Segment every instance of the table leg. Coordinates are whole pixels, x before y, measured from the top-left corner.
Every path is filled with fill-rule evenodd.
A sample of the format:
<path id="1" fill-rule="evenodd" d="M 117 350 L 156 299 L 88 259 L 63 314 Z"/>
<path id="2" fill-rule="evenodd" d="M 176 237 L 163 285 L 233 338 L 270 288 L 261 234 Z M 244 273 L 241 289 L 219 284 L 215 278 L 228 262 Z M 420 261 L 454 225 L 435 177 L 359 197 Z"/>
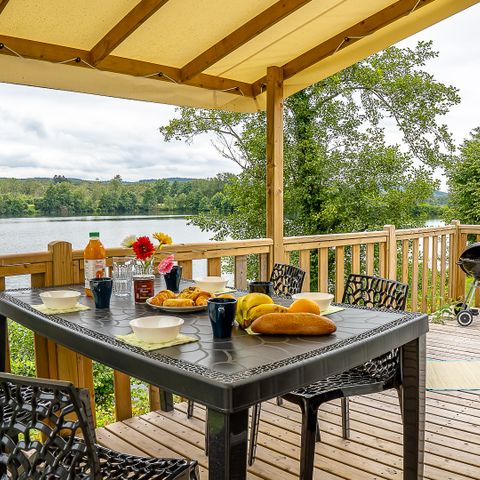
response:
<path id="1" fill-rule="evenodd" d="M 208 412 L 208 445 L 209 467 L 209 480 L 246 480 L 246 470 L 248 427 L 248 408 L 235 413 L 224 413 L 209 409 Z"/>
<path id="2" fill-rule="evenodd" d="M 425 335 L 402 346 L 402 370 L 403 392 L 403 415 L 404 451 L 404 471 L 403 480 L 418 480 L 423 479 L 424 457 L 425 415 L 425 372 L 426 338 Z"/>
<path id="3" fill-rule="evenodd" d="M 6 372 L 7 368 L 7 320 L 5 316 L 1 315 L 0 316 L 0 372 Z"/>
<path id="4" fill-rule="evenodd" d="M 159 393 L 160 401 L 160 409 L 167 412 L 169 411 L 173 411 L 174 408 L 173 395 L 172 393 L 164 390 L 160 389 Z"/>

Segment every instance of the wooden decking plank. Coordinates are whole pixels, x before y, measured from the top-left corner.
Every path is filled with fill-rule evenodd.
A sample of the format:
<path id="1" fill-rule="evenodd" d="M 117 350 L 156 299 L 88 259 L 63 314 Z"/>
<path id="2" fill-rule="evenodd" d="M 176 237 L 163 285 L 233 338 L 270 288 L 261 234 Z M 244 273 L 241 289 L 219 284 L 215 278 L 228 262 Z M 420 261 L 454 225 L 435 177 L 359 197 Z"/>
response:
<path id="1" fill-rule="evenodd" d="M 323 441 L 317 445 L 315 459 L 315 479 L 320 480 L 396 480 L 402 477 L 402 426 L 396 392 L 390 391 L 369 396 L 353 397 L 350 402 L 351 436 L 347 442 L 341 438 L 341 420 L 339 402 L 330 402 L 322 405 L 319 415 Z M 425 467 L 425 480 L 480 480 L 480 391 L 429 391 L 426 398 Z M 193 418 L 187 419 L 185 414 L 186 404 L 177 404 L 175 412 L 151 412 L 140 417 L 119 422 L 97 430 L 99 444 L 135 455 L 180 456 L 198 459 L 203 479 L 207 477 L 208 460 L 204 454 L 205 409 L 201 405 L 196 406 Z M 258 443 L 257 460 L 248 473 L 248 480 L 295 480 L 298 476 L 300 445 L 300 412 L 297 406 L 285 402 L 283 407 L 279 407 L 272 401 L 263 403 Z M 441 360 L 466 359 L 480 359 L 480 320 L 475 320 L 471 327 L 463 328 L 453 321 L 443 325 L 431 325 L 427 340 L 427 357 Z"/>
<path id="2" fill-rule="evenodd" d="M 269 458 L 276 461 L 276 456 L 268 452 L 272 450 L 290 458 L 287 466 L 277 462 L 277 464 L 283 468 L 287 467 L 288 471 L 298 474 L 300 451 L 300 435 L 295 432 L 290 432 L 283 428 L 276 429 L 273 435 L 269 435 L 268 430 L 265 434 L 264 424 L 261 423 L 261 429 L 257 451 L 257 459 L 261 458 L 265 460 L 265 454 Z M 342 457 L 342 462 L 338 461 L 340 453 L 333 447 L 326 443 L 324 445 L 318 444 L 318 448 L 326 448 L 327 452 L 322 452 L 316 454 L 315 462 L 316 470 L 322 469 L 321 478 L 332 478 L 325 475 L 330 472 L 334 472 L 342 478 L 360 480 L 371 480 L 372 478 L 398 478 L 398 476 L 392 477 L 388 474 L 379 476 L 382 465 L 374 465 L 377 472 L 372 472 L 372 469 L 362 470 L 362 465 L 358 466 L 358 458 L 355 466 L 345 464 Z M 203 412 L 200 406 L 196 411 L 197 420 L 202 419 Z M 384 469 L 388 468 L 385 464 Z M 274 443 L 271 438 L 275 439 Z M 374 467 L 371 463 L 370 467 Z"/>
<path id="3" fill-rule="evenodd" d="M 97 442 L 101 445 L 108 448 L 124 453 L 134 455 L 142 456 L 147 453 L 137 448 L 116 435 L 116 434 L 109 431 L 104 428 L 97 428 L 96 430 Z"/>
<path id="4" fill-rule="evenodd" d="M 192 437 L 195 436 L 193 432 L 188 432 L 188 438 L 182 437 L 184 430 L 175 422 L 161 422 L 154 424 L 140 417 L 137 417 L 123 421 L 133 428 L 138 429 L 151 438 L 159 439 L 163 438 L 167 439 L 169 445 L 173 448 L 183 451 L 196 452 L 196 459 L 206 466 L 207 460 L 203 450 L 203 437 L 196 440 L 202 444 L 202 448 L 196 447 L 189 443 Z M 262 478 L 267 479 L 279 478 L 279 475 L 286 480 L 295 480 L 296 477 L 272 465 L 260 461 L 255 465 L 254 474 Z M 282 459 L 278 458 L 276 460 L 280 461 Z M 158 427 L 162 424 L 162 428 Z M 171 435 L 164 435 L 168 433 Z"/>

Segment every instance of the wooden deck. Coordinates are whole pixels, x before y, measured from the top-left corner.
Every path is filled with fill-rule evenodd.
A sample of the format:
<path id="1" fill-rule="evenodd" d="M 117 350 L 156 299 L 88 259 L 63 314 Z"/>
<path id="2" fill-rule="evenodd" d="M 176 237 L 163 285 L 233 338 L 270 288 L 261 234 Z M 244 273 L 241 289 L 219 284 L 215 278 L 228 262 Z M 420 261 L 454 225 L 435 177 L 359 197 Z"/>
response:
<path id="1" fill-rule="evenodd" d="M 402 448 L 401 421 L 396 393 L 387 393 L 354 398 L 351 403 L 351 440 L 345 442 L 341 437 L 339 402 L 332 402 L 323 406 L 320 411 L 322 442 L 317 445 L 315 478 L 321 480 L 347 479 L 351 480 L 402 479 Z M 480 480 L 480 391 L 455 391 L 451 392 L 427 392 L 427 405 L 425 478 L 433 480 Z M 111 448 L 135 454 L 158 456 L 184 456 L 197 459 L 201 467 L 202 478 L 207 478 L 207 459 L 203 453 L 204 439 L 204 408 L 197 406 L 194 419 L 186 419 L 186 404 L 178 404 L 175 412 L 153 412 L 96 430 L 99 442 Z M 256 464 L 249 470 L 248 479 L 293 480 L 297 478 L 300 439 L 299 432 L 300 413 L 296 406 L 285 403 L 282 408 L 271 402 L 265 404 L 262 413 Z M 480 359 L 480 318 L 471 327 L 463 328 L 452 322 L 445 325 L 432 325 L 428 338 L 428 357 L 439 359 Z"/>

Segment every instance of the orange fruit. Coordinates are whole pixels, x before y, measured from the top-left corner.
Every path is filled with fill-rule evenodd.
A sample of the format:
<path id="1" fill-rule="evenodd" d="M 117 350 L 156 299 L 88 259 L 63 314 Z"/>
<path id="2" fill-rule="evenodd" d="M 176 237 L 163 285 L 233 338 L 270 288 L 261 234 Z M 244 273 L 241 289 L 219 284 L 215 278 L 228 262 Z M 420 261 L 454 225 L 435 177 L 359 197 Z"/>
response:
<path id="1" fill-rule="evenodd" d="M 232 294 L 226 293 L 218 295 L 217 294 L 217 298 L 228 298 L 233 299 L 235 298 Z"/>
<path id="2" fill-rule="evenodd" d="M 289 308 L 289 313 L 312 313 L 318 315 L 320 314 L 320 309 L 319 305 L 315 302 L 310 299 L 302 298 L 294 301 Z"/>

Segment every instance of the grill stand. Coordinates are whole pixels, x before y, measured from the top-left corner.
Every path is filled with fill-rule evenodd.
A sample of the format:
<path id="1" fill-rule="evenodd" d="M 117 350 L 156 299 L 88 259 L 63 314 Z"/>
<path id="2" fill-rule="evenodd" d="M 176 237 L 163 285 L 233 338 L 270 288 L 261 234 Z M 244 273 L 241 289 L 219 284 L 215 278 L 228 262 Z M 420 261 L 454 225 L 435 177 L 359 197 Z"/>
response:
<path id="1" fill-rule="evenodd" d="M 472 307 L 474 300 L 476 288 L 480 288 L 480 281 L 475 278 L 471 285 L 464 302 L 459 302 L 455 307 L 455 311 L 457 322 L 462 326 L 469 326 L 473 321 L 473 317 L 479 315 L 479 309 Z"/>

